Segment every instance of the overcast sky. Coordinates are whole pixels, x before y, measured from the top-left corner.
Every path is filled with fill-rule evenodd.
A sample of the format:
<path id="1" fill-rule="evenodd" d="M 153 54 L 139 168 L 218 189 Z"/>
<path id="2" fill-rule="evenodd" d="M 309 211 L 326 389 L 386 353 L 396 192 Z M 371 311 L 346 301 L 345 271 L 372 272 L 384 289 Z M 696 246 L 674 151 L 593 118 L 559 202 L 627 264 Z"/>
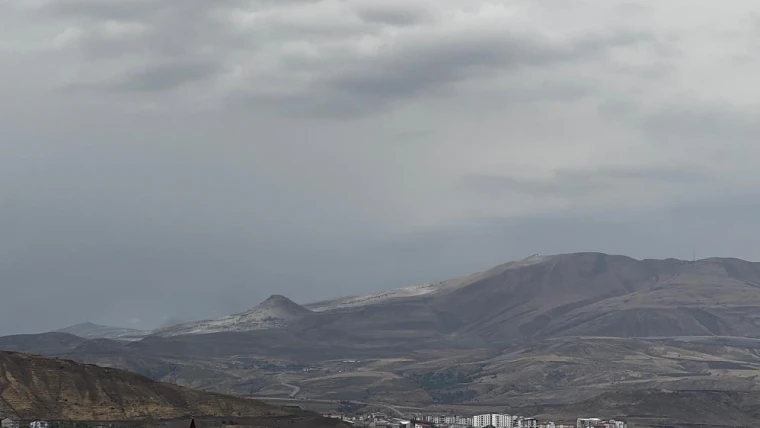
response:
<path id="1" fill-rule="evenodd" d="M 0 334 L 42 331 L 85 321 L 149 329 L 172 319 L 199 319 L 245 310 L 276 292 L 303 302 L 449 278 L 536 253 L 598 251 L 648 257 L 726 256 L 760 260 L 759 136 L 760 6 L 756 0 L 611 1 L 605 0 L 0 0 Z"/>

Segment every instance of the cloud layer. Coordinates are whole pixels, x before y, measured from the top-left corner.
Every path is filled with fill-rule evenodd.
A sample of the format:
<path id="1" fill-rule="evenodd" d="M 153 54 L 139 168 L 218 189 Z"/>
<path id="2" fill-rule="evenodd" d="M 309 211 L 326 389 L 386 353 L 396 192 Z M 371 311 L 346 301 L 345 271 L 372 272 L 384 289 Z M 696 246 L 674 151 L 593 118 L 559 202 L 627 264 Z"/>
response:
<path id="1" fill-rule="evenodd" d="M 0 286 L 0 333 L 47 329 L 86 320 L 151 327 L 173 317 L 200 318 L 244 309 L 276 292 L 304 301 L 446 278 L 530 254 L 590 250 L 625 253 L 640 257 L 689 257 L 695 245 L 706 254 L 760 259 L 760 254 L 746 238 L 759 232 L 756 158 L 760 155 L 756 76 L 760 70 L 758 4 L 745 0 L 724 4 L 701 0 L 659 2 L 527 0 L 296 0 L 218 1 L 182 0 L 8 0 L 0 3 L 0 141 L 4 150 L 0 162 Z M 34 305 L 50 316 L 28 320 L 23 315 Z"/>

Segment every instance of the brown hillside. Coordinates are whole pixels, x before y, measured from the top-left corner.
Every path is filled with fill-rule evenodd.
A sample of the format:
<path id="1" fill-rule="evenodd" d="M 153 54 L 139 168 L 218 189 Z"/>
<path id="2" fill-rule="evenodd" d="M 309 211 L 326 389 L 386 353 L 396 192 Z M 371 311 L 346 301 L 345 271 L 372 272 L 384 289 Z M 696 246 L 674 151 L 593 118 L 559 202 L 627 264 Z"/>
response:
<path id="1" fill-rule="evenodd" d="M 673 260 L 635 260 L 631 258 L 597 253 L 578 253 L 546 257 L 536 263 L 510 263 L 493 269 L 477 280 L 450 293 L 439 296 L 432 304 L 436 310 L 454 314 L 464 326 L 461 331 L 481 335 L 493 342 L 508 343 L 516 339 L 533 340 L 551 337 L 574 336 L 603 336 L 628 337 L 708 335 L 757 336 L 757 309 L 760 305 L 760 264 L 733 259 L 709 259 L 692 262 Z"/>
<path id="2" fill-rule="evenodd" d="M 173 385 L 153 381 L 141 376 L 118 370 L 77 363 L 73 361 L 50 359 L 18 353 L 0 352 L 0 414 L 25 419 L 39 418 L 54 420 L 148 420 L 177 418 L 189 415 L 202 416 L 256 417 L 261 416 L 286 416 L 294 414 L 292 410 L 275 407 L 257 401 L 191 390 Z"/>

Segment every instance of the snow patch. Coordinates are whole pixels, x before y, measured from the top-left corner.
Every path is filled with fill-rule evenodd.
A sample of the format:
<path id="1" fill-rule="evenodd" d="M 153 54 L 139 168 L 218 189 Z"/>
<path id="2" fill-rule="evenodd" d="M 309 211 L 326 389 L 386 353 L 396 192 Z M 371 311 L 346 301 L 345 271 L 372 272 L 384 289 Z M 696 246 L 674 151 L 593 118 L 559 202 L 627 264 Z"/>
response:
<path id="1" fill-rule="evenodd" d="M 353 296 L 334 300 L 315 303 L 305 306 L 314 312 L 325 312 L 325 311 L 356 307 L 374 304 L 398 298 L 405 298 L 421 296 L 432 294 L 441 291 L 443 283 L 427 284 L 410 286 L 394 290 L 386 291 L 368 295 L 360 296 Z"/>

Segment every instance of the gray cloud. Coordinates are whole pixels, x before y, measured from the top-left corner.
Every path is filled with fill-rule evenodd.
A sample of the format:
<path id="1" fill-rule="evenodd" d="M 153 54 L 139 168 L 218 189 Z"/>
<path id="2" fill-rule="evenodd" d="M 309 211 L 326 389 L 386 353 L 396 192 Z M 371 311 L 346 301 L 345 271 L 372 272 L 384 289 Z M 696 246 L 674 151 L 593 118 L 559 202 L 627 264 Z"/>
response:
<path id="1" fill-rule="evenodd" d="M 709 174 L 705 171 L 695 170 L 676 165 L 666 166 L 623 167 L 619 168 L 608 167 L 591 170 L 556 170 L 549 179 L 540 179 L 523 178 L 505 175 L 474 174 L 463 178 L 463 184 L 471 189 L 491 194 L 496 194 L 513 192 L 526 194 L 537 197 L 548 196 L 580 196 L 585 195 L 592 196 L 596 193 L 607 190 L 616 191 L 624 185 L 631 185 L 646 186 L 664 184 L 696 185 L 709 179 Z"/>
<path id="2" fill-rule="evenodd" d="M 45 11 L 51 14 L 58 15 L 66 15 L 96 19 L 119 20 L 136 20 L 143 19 L 152 12 L 156 12 L 161 5 L 161 1 L 151 0 L 137 0 L 130 2 L 102 1 L 93 0 L 63 0 L 47 3 L 44 7 Z"/>
<path id="3" fill-rule="evenodd" d="M 162 91 L 174 89 L 188 83 L 209 78 L 220 71 L 218 65 L 211 62 L 197 61 L 191 61 L 183 63 L 155 64 L 150 68 L 138 71 L 128 77 L 117 86 L 118 90 L 123 91 Z"/>
<path id="4" fill-rule="evenodd" d="M 488 17 L 487 12 L 475 10 L 471 16 L 448 32 L 445 21 L 433 3 L 410 3 L 364 1 L 353 7 L 360 20 L 352 19 L 354 11 L 341 2 L 288 3 L 279 8 L 256 2 L 248 11 L 241 2 L 220 4 L 191 2 L 178 6 L 162 0 L 143 0 L 132 5 L 84 0 L 68 0 L 47 6 L 55 13 L 84 19 L 82 34 L 73 42 L 89 56 L 92 70 L 88 75 L 99 87 L 161 89 L 175 85 L 161 83 L 163 77 L 213 86 L 224 86 L 227 79 L 236 79 L 241 88 L 222 97 L 231 100 L 247 99 L 253 104 L 322 116 L 327 112 L 352 115 L 376 111 L 421 94 L 450 90 L 451 85 L 504 74 L 521 67 L 545 67 L 549 65 L 600 60 L 610 49 L 653 42 L 652 35 L 627 30 L 612 34 L 591 34 L 565 40 L 553 39 L 524 28 L 511 28 Z M 283 52 L 263 60 L 282 67 L 280 75 L 263 74 L 254 63 L 278 45 Z M 368 47 L 345 41 L 346 37 L 363 33 L 367 35 Z M 391 37 L 384 26 L 405 26 L 404 32 Z M 281 89 L 260 83 L 267 79 L 283 80 Z M 217 74 L 208 64 L 231 70 L 225 75 Z M 309 44 L 289 49 L 289 44 L 309 38 Z M 98 20 L 114 20 L 123 24 L 104 27 Z M 126 79 L 118 71 L 123 69 L 134 70 Z M 316 12 L 313 20 L 299 6 Z M 513 88 L 522 88 L 527 82 L 513 82 Z M 77 82 L 74 86 L 89 87 L 88 82 Z M 198 54 L 205 57 L 199 69 Z"/>
<path id="5" fill-rule="evenodd" d="M 760 125 L 757 121 L 758 109 L 754 107 L 748 107 L 739 109 L 724 105 L 701 105 L 697 103 L 671 105 L 645 115 L 641 118 L 642 126 L 648 131 L 666 138 L 695 143 L 699 141 L 712 145 L 717 141 L 730 139 L 734 142 L 752 142 L 760 133 Z"/>
<path id="6" fill-rule="evenodd" d="M 254 104 L 273 105 L 287 112 L 305 114 L 352 116 L 372 113 L 388 108 L 399 102 L 424 95 L 448 94 L 458 84 L 489 78 L 523 68 L 535 68 L 602 58 L 608 49 L 648 42 L 648 38 L 639 34 L 625 33 L 610 37 L 591 36 L 563 43 L 558 43 L 528 34 L 524 35 L 498 29 L 492 29 L 425 38 L 389 48 L 371 58 L 356 62 L 337 60 L 348 65 L 333 73 L 328 73 L 320 80 L 315 78 L 301 93 L 252 95 L 247 100 Z M 505 91 L 511 103 L 550 99 L 563 100 L 586 95 L 589 87 L 579 83 L 543 81 L 534 83 L 516 78 Z M 304 67 L 312 65 L 305 62 Z"/>
<path id="7" fill-rule="evenodd" d="M 382 3 L 359 3 L 356 12 L 361 19 L 368 22 L 396 26 L 408 26 L 422 23 L 430 21 L 434 19 L 434 15 L 430 10 L 426 10 L 421 3 L 409 2 L 398 2 L 391 1 Z"/>

